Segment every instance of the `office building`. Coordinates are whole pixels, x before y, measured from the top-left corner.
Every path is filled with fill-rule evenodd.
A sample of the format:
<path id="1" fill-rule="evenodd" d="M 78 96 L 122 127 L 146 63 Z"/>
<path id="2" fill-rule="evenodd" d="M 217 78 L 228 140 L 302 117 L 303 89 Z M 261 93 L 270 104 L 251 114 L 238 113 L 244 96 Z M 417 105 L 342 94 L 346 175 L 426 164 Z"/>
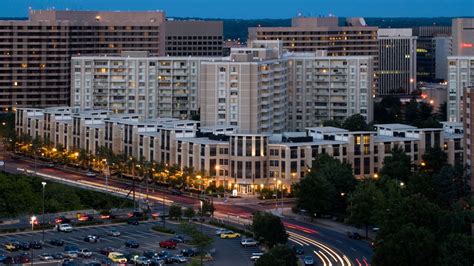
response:
<path id="1" fill-rule="evenodd" d="M 474 18 L 456 18 L 458 19 L 453 19 L 452 24 L 452 28 L 453 56 L 474 56 Z"/>
<path id="2" fill-rule="evenodd" d="M 448 117 L 448 121 L 453 122 L 462 122 L 463 120 L 462 112 L 463 108 L 463 92 L 467 86 L 474 86 L 474 56 L 453 56 L 448 58 L 448 103 L 447 107 Z"/>
<path id="3" fill-rule="evenodd" d="M 474 97 L 474 86 L 468 86 L 464 89 L 463 108 L 463 116 L 466 118 L 463 120 L 464 136 L 463 134 L 464 139 L 463 143 L 464 147 L 464 163 L 467 167 L 467 174 L 469 177 L 469 185 L 473 194 L 474 192 L 474 153 L 473 149 L 474 139 Z"/>
<path id="4" fill-rule="evenodd" d="M 416 37 L 412 35 L 412 29 L 379 29 L 378 32 L 379 58 L 379 64 L 377 73 L 378 79 L 378 95 L 403 94 L 409 94 L 416 89 Z"/>
<path id="5" fill-rule="evenodd" d="M 198 102 L 199 98 L 198 94 L 200 61 L 205 59 L 194 57 L 151 57 L 146 53 L 136 53 L 125 52 L 120 56 L 84 56 L 72 58 L 73 71 L 72 75 L 71 106 L 77 111 L 93 110 L 98 109 L 111 111 L 115 113 L 136 114 L 149 118 L 162 117 L 167 117 L 184 119 L 196 117 L 199 110 Z"/>
<path id="6" fill-rule="evenodd" d="M 443 37 L 439 36 L 433 38 L 434 45 L 435 59 L 435 79 L 441 82 L 447 81 L 448 68 L 448 57 L 452 55 L 452 37 Z"/>
<path id="7" fill-rule="evenodd" d="M 463 162 L 463 131 L 461 123 L 443 123 L 443 128 L 429 129 L 420 129 L 412 126 L 399 124 L 385 124 L 375 125 L 377 131 L 350 132 L 344 129 L 329 127 L 316 127 L 308 128 L 303 132 L 284 132 L 277 134 L 241 134 L 237 127 L 221 126 L 199 127 L 196 121 L 169 119 L 145 119 L 133 116 L 116 115 L 101 111 L 75 113 L 67 108 L 58 108 L 36 109 L 18 108 L 16 118 L 16 130 L 33 136 L 37 135 L 49 137 L 56 145 L 61 145 L 72 152 L 84 149 L 94 154 L 98 147 L 104 145 L 111 148 L 117 153 L 123 153 L 141 160 L 160 162 L 170 165 L 176 164 L 181 168 L 190 167 L 210 178 L 202 181 L 206 186 L 212 182 L 232 188 L 243 194 L 252 193 L 257 187 L 273 189 L 279 184 L 279 189 L 291 190 L 291 185 L 300 180 L 305 174 L 315 159 L 323 154 L 326 154 L 352 165 L 354 175 L 358 178 L 371 177 L 376 178 L 385 158 L 396 145 L 402 148 L 415 164 L 421 164 L 423 155 L 429 147 L 439 147 L 448 153 L 448 163 L 452 165 Z M 51 120 L 46 119 L 46 114 L 51 114 Z M 56 138 L 57 134 L 65 136 Z M 64 129 L 68 134 L 63 134 Z M 67 145 L 64 140 L 71 144 Z"/>
<path id="8" fill-rule="evenodd" d="M 165 26 L 166 33 L 165 34 L 166 41 L 165 55 L 170 56 L 223 56 L 223 21 L 179 20 L 167 20 Z"/>
<path id="9" fill-rule="evenodd" d="M 312 53 L 290 53 L 283 56 L 288 62 L 288 105 L 289 109 L 288 124 L 288 131 L 303 131 L 308 127 L 321 126 L 325 120 L 337 120 L 341 121 L 354 114 L 361 114 L 369 123 L 373 118 L 373 96 L 372 92 L 373 72 L 373 58 L 366 56 L 325 56 Z"/>
<path id="10" fill-rule="evenodd" d="M 165 51 L 177 51 L 184 55 L 192 55 L 196 52 L 209 55 L 218 54 L 223 49 L 218 47 L 223 38 L 216 35 L 222 30 L 222 22 L 204 22 L 200 21 L 178 22 L 169 22 L 170 30 L 166 32 L 166 24 L 165 13 L 160 11 L 140 12 L 71 11 L 43 10 L 31 10 L 27 20 L 0 20 L 0 90 L 0 106 L 4 111 L 16 107 L 42 107 L 66 105 L 70 104 L 70 86 L 71 68 L 70 57 L 81 55 L 118 55 L 124 51 L 146 51 L 154 55 L 165 55 Z M 169 33 L 171 41 L 167 42 L 166 33 Z"/>
<path id="11" fill-rule="evenodd" d="M 417 37 L 417 81 L 430 82 L 437 82 L 445 76 L 436 76 L 436 68 L 446 63 L 444 60 L 444 56 L 438 57 L 437 49 L 444 51 L 445 47 L 444 46 L 438 47 L 440 43 L 435 41 L 435 38 L 440 37 L 450 39 L 451 35 L 451 27 L 447 26 L 422 26 L 413 28 L 413 35 Z M 450 56 L 450 50 L 446 56 Z M 441 58 L 441 61 L 437 61 Z"/>

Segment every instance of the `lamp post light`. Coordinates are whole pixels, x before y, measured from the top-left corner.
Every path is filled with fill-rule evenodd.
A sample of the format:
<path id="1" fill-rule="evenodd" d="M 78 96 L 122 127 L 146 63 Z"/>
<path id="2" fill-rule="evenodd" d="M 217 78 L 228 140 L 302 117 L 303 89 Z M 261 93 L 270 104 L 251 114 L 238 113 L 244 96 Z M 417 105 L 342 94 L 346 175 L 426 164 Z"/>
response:
<path id="1" fill-rule="evenodd" d="M 105 177 L 105 181 L 106 191 L 110 190 L 109 189 L 108 182 L 108 178 L 110 174 L 110 170 L 109 165 L 107 159 L 105 159 L 101 160 L 105 163 L 106 167 Z"/>
<path id="2" fill-rule="evenodd" d="M 277 211 L 278 213 L 278 200 L 279 188 L 281 184 L 281 180 L 278 180 L 277 182 L 277 186 L 276 190 L 277 189 L 276 196 L 276 200 L 277 206 L 276 204 Z"/>
<path id="3" fill-rule="evenodd" d="M 36 223 L 37 219 L 37 217 L 36 216 L 32 216 L 30 219 L 31 226 L 31 230 L 34 231 L 34 224 Z"/>
<path id="4" fill-rule="evenodd" d="M 42 184 L 42 241 L 44 244 L 45 238 L 45 187 L 47 183 L 45 182 L 40 183 Z"/>
<path id="5" fill-rule="evenodd" d="M 200 205 L 201 215 L 200 222 L 200 226 L 201 236 L 203 233 L 203 201 L 204 200 L 200 199 Z M 203 264 L 203 251 L 201 246 L 200 255 L 200 265 L 202 266 Z"/>

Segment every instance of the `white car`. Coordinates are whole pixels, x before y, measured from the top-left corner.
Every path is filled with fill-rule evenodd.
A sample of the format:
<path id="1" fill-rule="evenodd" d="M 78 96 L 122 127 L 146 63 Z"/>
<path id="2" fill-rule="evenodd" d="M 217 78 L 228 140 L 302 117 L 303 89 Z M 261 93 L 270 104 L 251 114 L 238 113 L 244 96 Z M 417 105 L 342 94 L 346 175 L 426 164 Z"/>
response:
<path id="1" fill-rule="evenodd" d="M 220 235 L 224 233 L 228 233 L 232 231 L 225 229 L 222 228 L 215 231 L 216 235 Z"/>
<path id="2" fill-rule="evenodd" d="M 264 253 L 260 252 L 255 252 L 257 253 L 252 253 L 251 258 L 250 256 L 250 260 L 255 261 L 259 259 L 260 257 L 264 255 Z"/>
<path id="3" fill-rule="evenodd" d="M 48 253 L 44 253 L 38 256 L 41 261 L 47 261 L 52 260 L 54 259 L 52 255 Z"/>
<path id="4" fill-rule="evenodd" d="M 60 232 L 72 232 L 73 229 L 71 225 L 67 224 L 60 224 L 57 226 L 57 230 Z"/>
<path id="5" fill-rule="evenodd" d="M 86 249 L 82 249 L 78 252 L 78 256 L 86 258 L 88 258 L 92 256 L 92 252 L 90 250 Z"/>
<path id="6" fill-rule="evenodd" d="M 172 258 L 173 262 L 180 263 L 186 263 L 187 261 L 187 259 L 182 255 L 174 255 Z"/>
<path id="7" fill-rule="evenodd" d="M 90 171 L 86 173 L 86 176 L 89 177 L 96 177 L 96 174 L 93 172 Z"/>
<path id="8" fill-rule="evenodd" d="M 256 241 L 253 239 L 242 239 L 241 244 L 244 247 L 251 247 L 256 246 L 258 245 L 257 241 Z"/>
<path id="9" fill-rule="evenodd" d="M 77 258 L 78 256 L 78 252 L 76 251 L 65 251 L 63 254 L 65 258 Z"/>
<path id="10" fill-rule="evenodd" d="M 112 229 L 108 231 L 107 234 L 108 236 L 112 236 L 116 237 L 121 235 L 121 234 L 118 230 L 114 229 Z"/>

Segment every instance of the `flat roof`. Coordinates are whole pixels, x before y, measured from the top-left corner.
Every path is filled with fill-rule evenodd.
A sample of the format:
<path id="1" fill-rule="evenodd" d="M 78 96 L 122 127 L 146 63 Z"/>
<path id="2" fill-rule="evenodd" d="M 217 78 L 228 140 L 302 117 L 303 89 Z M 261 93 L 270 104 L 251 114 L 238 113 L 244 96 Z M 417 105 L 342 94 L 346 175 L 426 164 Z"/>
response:
<path id="1" fill-rule="evenodd" d="M 348 130 L 340 128 L 328 126 L 329 127 L 314 127 L 306 128 L 306 130 L 317 131 L 324 133 L 332 133 L 345 132 L 349 132 Z"/>

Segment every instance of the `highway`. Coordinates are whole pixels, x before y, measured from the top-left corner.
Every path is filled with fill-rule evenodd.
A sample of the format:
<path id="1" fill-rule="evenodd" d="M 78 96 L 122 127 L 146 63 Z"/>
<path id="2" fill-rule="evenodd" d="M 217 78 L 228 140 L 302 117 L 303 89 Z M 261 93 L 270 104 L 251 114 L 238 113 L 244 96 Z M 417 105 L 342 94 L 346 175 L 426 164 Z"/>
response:
<path id="1" fill-rule="evenodd" d="M 320 265 L 329 266 L 337 265 L 348 266 L 368 266 L 373 252 L 366 241 L 349 239 L 344 233 L 327 227 L 283 217 L 282 219 L 289 233 L 289 240 L 293 243 L 302 247 L 305 251 L 305 255 L 312 255 L 315 259 L 320 261 Z M 114 179 L 109 179 L 107 188 L 104 178 L 96 177 L 88 177 L 84 174 L 67 171 L 60 169 L 37 166 L 37 174 L 47 179 L 53 180 L 95 190 L 104 191 L 124 196 L 130 192 L 130 185 L 125 181 Z M 214 203 L 216 209 L 215 216 L 222 217 L 237 218 L 243 223 L 250 223 L 252 212 L 266 210 L 276 207 L 272 204 L 263 204 L 253 203 L 249 200 L 238 200 L 230 199 L 226 202 L 219 200 L 215 200 Z M 148 192 L 148 199 L 156 205 L 164 202 L 166 205 L 177 204 L 184 206 L 198 206 L 200 200 L 188 196 L 178 195 L 172 195 L 165 192 L 157 191 L 150 188 Z M 32 172 L 35 166 L 30 162 L 17 159 L 13 160 L 4 157 L 5 163 L 5 170 L 12 173 L 25 172 Z M 136 193 L 136 198 L 147 198 L 146 192 L 147 188 L 143 185 L 137 186 Z"/>

